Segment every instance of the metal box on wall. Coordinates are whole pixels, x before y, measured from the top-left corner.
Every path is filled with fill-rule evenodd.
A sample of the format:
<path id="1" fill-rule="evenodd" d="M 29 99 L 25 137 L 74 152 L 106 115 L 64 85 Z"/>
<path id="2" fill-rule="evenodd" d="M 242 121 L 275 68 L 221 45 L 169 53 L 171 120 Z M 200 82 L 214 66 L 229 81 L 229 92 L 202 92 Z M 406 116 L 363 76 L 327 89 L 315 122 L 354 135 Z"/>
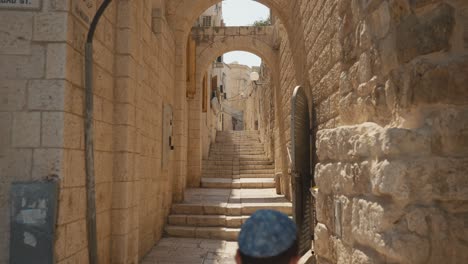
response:
<path id="1" fill-rule="evenodd" d="M 10 264 L 28 264 L 32 263 L 39 264 L 45 264 L 54 263 L 54 254 L 55 232 L 58 195 L 58 182 L 27 182 L 25 183 L 13 183 L 12 185 L 10 198 L 11 214 L 10 258 Z"/>

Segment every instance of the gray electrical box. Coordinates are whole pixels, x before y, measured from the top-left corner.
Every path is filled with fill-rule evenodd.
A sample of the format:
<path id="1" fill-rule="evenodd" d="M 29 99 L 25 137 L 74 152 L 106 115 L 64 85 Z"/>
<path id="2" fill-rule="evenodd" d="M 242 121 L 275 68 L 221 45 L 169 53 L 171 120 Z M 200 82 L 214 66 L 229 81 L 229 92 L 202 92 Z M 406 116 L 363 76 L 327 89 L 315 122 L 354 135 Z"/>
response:
<path id="1" fill-rule="evenodd" d="M 28 182 L 26 183 L 13 183 L 11 189 L 10 201 L 11 209 L 11 225 L 10 248 L 10 264 L 28 264 L 32 263 L 39 264 L 50 264 L 54 263 L 54 248 L 57 204 L 58 198 L 58 182 Z"/>

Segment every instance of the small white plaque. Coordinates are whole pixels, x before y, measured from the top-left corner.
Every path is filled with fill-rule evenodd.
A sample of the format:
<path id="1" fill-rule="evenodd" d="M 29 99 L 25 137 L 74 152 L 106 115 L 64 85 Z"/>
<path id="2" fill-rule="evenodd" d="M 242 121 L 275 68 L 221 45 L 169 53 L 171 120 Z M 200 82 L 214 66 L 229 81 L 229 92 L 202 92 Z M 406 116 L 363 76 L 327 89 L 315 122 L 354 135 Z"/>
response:
<path id="1" fill-rule="evenodd" d="M 41 1 L 43 0 L 0 0 L 0 8 L 5 9 L 32 9 L 32 10 L 41 8 Z"/>

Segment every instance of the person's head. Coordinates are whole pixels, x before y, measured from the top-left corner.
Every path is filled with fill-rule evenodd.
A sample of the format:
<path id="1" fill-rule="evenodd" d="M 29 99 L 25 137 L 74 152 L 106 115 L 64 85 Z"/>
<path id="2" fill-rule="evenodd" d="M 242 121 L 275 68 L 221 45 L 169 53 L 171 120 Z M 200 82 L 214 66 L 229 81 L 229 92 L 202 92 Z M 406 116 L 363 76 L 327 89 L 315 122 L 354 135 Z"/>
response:
<path id="1" fill-rule="evenodd" d="M 298 262 L 298 250 L 297 231 L 295 223 L 286 215 L 280 212 L 269 210 L 259 210 L 252 215 L 242 226 L 238 240 L 239 248 L 236 257 L 236 263 L 241 264 L 294 264 Z"/>

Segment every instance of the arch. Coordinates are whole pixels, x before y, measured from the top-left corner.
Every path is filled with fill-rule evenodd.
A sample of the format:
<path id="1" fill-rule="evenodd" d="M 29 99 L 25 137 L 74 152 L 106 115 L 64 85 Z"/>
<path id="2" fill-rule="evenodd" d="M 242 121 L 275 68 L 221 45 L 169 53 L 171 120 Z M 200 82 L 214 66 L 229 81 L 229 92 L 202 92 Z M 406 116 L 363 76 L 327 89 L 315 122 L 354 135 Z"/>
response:
<path id="1" fill-rule="evenodd" d="M 271 69 L 276 74 L 277 57 L 277 53 L 275 49 L 269 45 L 261 41 L 255 39 L 249 36 L 236 36 L 235 40 L 220 42 L 214 42 L 207 46 L 197 47 L 197 73 L 205 71 L 211 63 L 219 56 L 225 53 L 233 51 L 244 51 L 252 53 L 260 57 Z"/>
<path id="2" fill-rule="evenodd" d="M 168 19 L 171 25 L 178 29 L 188 33 L 194 22 L 205 10 L 218 3 L 223 0 L 199 0 L 195 1 L 191 0 L 172 0 L 167 5 L 167 13 Z M 271 9 L 279 18 L 283 23 L 287 24 L 287 9 L 289 0 L 255 0 Z"/>

